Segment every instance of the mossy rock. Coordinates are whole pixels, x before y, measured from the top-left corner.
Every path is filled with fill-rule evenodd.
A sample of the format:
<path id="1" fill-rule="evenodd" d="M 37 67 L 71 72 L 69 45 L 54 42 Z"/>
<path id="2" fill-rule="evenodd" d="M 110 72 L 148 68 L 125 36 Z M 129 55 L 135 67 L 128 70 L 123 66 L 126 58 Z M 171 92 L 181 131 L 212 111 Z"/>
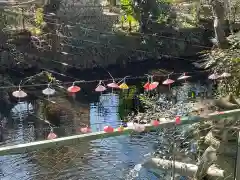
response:
<path id="1" fill-rule="evenodd" d="M 66 122 L 66 120 L 73 120 L 74 118 L 74 114 L 71 109 L 68 108 L 63 105 L 55 104 L 50 103 L 52 104 L 47 104 L 45 107 L 45 113 L 47 120 L 51 122 L 51 123 L 55 125 L 59 125 L 61 123 Z"/>

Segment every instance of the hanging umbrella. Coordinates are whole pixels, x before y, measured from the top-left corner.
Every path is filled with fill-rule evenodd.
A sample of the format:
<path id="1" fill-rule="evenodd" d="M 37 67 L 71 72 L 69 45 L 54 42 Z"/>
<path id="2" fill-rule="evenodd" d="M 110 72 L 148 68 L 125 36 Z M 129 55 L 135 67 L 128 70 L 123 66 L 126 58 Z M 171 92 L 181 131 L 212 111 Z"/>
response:
<path id="1" fill-rule="evenodd" d="M 107 86 L 113 89 L 115 89 L 113 88 L 117 89 L 119 88 L 118 84 L 114 81 L 111 83 L 107 84 Z"/>
<path id="2" fill-rule="evenodd" d="M 50 83 L 47 88 L 42 91 L 42 93 L 45 95 L 49 95 L 47 96 L 55 94 L 55 89 L 50 88 Z"/>
<path id="3" fill-rule="evenodd" d="M 23 92 L 25 91 L 22 91 L 20 86 L 22 82 L 22 79 L 18 87 L 18 90 L 13 92 L 12 95 L 15 97 L 19 98 L 23 98 L 27 96 L 27 93 Z"/>
<path id="4" fill-rule="evenodd" d="M 176 81 L 173 80 L 168 78 L 167 80 L 166 78 L 165 82 L 164 80 L 162 84 L 166 85 L 170 85 Z"/>
<path id="5" fill-rule="evenodd" d="M 128 85 L 126 83 L 126 78 L 130 76 L 128 76 L 124 77 L 120 82 L 119 80 L 118 85 L 121 81 L 122 82 L 119 86 L 119 88 L 125 90 L 129 89 Z"/>
<path id="6" fill-rule="evenodd" d="M 102 92 L 106 90 L 106 88 L 103 84 L 102 86 L 102 81 L 100 79 L 99 83 L 95 89 L 96 92 Z"/>
<path id="7" fill-rule="evenodd" d="M 162 84 L 164 85 L 168 85 L 169 87 L 169 91 L 170 89 L 171 83 L 172 85 L 175 81 L 169 78 L 169 74 L 168 77 L 165 81 L 164 80 Z"/>
<path id="8" fill-rule="evenodd" d="M 226 72 L 222 73 L 219 77 L 228 78 L 226 77 L 231 77 L 231 74 Z"/>
<path id="9" fill-rule="evenodd" d="M 153 76 L 147 75 L 148 77 L 148 81 L 149 82 L 145 83 L 144 88 L 146 91 L 150 91 L 156 89 L 159 84 L 159 82 L 153 82 Z M 151 81 L 150 79 L 151 77 Z"/>
<path id="10" fill-rule="evenodd" d="M 125 90 L 129 89 L 128 85 L 125 83 L 123 83 L 119 85 L 119 88 Z"/>
<path id="11" fill-rule="evenodd" d="M 213 80 L 215 80 L 219 78 L 219 75 L 216 73 L 211 74 L 208 78 L 208 79 Z"/>
<path id="12" fill-rule="evenodd" d="M 20 89 L 18 90 L 13 92 L 12 95 L 17 98 L 23 98 L 27 96 L 27 93 L 26 93 Z"/>
<path id="13" fill-rule="evenodd" d="M 150 82 L 146 82 L 148 83 L 144 83 L 146 84 L 143 86 L 145 90 L 148 90 L 150 85 Z"/>
<path id="14" fill-rule="evenodd" d="M 106 87 L 102 85 L 98 85 L 95 90 L 97 92 L 102 92 L 106 90 Z"/>
<path id="15" fill-rule="evenodd" d="M 51 130 L 47 137 L 48 140 L 56 139 L 57 137 L 57 135 L 52 131 L 54 130 Z"/>
<path id="16" fill-rule="evenodd" d="M 154 82 L 150 83 L 150 84 L 148 88 L 148 90 L 152 90 L 157 88 L 159 84 L 159 82 Z"/>
<path id="17" fill-rule="evenodd" d="M 67 91 L 68 89 L 68 92 L 72 93 L 76 93 L 80 91 L 82 89 L 80 87 L 75 85 L 75 83 L 73 83 L 72 86 L 68 87 Z"/>
<path id="18" fill-rule="evenodd" d="M 184 80 L 187 81 L 185 80 L 189 78 L 192 77 L 185 74 L 187 73 L 184 73 L 177 79 L 180 80 Z"/>

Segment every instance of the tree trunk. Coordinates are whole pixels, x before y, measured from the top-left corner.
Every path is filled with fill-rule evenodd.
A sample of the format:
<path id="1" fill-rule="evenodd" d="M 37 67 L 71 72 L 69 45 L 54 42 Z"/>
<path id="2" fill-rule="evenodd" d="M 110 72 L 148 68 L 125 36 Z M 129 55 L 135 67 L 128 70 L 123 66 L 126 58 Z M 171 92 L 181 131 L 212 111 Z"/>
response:
<path id="1" fill-rule="evenodd" d="M 220 0 L 212 0 L 211 5 L 212 3 L 212 9 L 214 20 L 214 25 L 215 37 L 217 42 L 217 46 L 220 48 L 228 48 L 228 43 L 225 35 L 224 28 L 225 19 L 224 18 L 224 2 Z"/>
<path id="2" fill-rule="evenodd" d="M 58 51 L 60 43 L 59 38 L 57 34 L 58 21 L 57 17 L 57 13 L 59 9 L 61 2 L 61 0 L 49 0 L 47 4 L 44 7 L 44 16 L 45 16 L 44 20 L 47 24 L 47 28 L 50 33 L 51 33 L 49 38 L 51 39 L 51 43 L 53 55 L 54 58 L 55 56 L 54 54 Z"/>

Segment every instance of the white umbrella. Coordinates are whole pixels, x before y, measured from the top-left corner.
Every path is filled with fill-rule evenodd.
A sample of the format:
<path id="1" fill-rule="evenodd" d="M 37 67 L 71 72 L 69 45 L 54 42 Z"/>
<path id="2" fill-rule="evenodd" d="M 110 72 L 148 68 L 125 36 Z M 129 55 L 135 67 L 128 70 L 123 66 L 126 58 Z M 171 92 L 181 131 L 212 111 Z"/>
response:
<path id="1" fill-rule="evenodd" d="M 47 96 L 55 94 L 56 90 L 55 92 L 55 89 L 50 88 L 50 83 L 47 88 L 42 91 L 42 93 L 45 95 L 49 95 Z"/>
<path id="2" fill-rule="evenodd" d="M 222 77 L 226 78 L 231 76 L 231 74 L 226 72 L 225 72 L 219 76 Z"/>
<path id="3" fill-rule="evenodd" d="M 20 89 L 18 90 L 13 92 L 12 95 L 15 97 L 19 98 L 23 98 L 27 96 L 27 93 L 26 93 Z"/>

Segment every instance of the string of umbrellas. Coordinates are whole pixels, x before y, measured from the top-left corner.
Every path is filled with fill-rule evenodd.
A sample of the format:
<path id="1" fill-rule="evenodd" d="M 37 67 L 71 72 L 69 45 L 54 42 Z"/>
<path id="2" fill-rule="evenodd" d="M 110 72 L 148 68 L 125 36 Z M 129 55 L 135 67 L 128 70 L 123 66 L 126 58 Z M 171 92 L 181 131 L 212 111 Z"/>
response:
<path id="1" fill-rule="evenodd" d="M 118 82 L 115 81 L 115 80 L 110 73 L 109 73 L 112 78 L 112 82 L 106 85 L 105 85 L 103 80 L 100 80 L 95 89 L 95 92 L 99 92 L 101 93 L 107 90 L 107 88 L 111 88 L 113 93 L 116 89 L 126 90 L 130 88 L 129 87 L 126 82 L 126 80 L 129 76 L 124 77 L 123 79 Z M 144 85 L 143 87 L 145 91 L 151 91 L 155 89 L 159 86 L 159 82 L 155 81 L 154 80 L 154 76 L 152 75 L 146 75 L 147 77 L 147 81 Z M 25 98 L 27 95 L 27 93 L 21 89 L 22 80 L 19 85 L 17 90 L 12 93 L 12 95 L 20 100 L 21 98 Z M 46 88 L 42 90 L 42 93 L 48 97 L 48 98 L 56 93 L 56 91 L 52 86 L 52 82 L 49 82 L 49 83 Z M 230 73 L 225 72 L 220 75 L 218 75 L 215 71 L 213 74 L 209 75 L 208 79 L 215 81 L 220 78 L 225 78 L 232 77 Z M 71 86 L 67 88 L 67 92 L 71 94 L 72 95 L 74 95 L 80 91 L 81 91 L 81 87 L 76 85 L 76 82 L 73 82 Z M 127 127 L 131 127 L 135 130 L 139 132 L 141 132 L 145 130 L 145 126 L 141 124 L 137 123 L 129 123 L 128 122 Z M 168 75 L 167 79 L 162 82 L 163 85 L 167 85 L 169 87 L 169 91 L 171 89 L 171 85 L 176 81 L 172 79 L 169 78 L 172 73 Z M 192 77 L 186 74 L 188 73 L 184 73 L 179 77 L 178 76 L 177 80 L 184 80 L 186 84 L 188 78 Z M 57 134 L 53 133 L 53 128 L 49 127 L 51 128 L 50 132 L 48 136 L 48 139 L 53 139 L 57 138 Z M 114 132 L 114 128 L 110 126 L 105 126 L 103 130 L 107 133 L 109 133 Z M 81 128 L 81 132 L 84 133 L 89 133 L 91 132 L 91 128 L 87 126 L 88 127 L 85 127 Z M 153 120 L 151 125 L 158 126 L 160 122 L 157 120 Z M 180 118 L 178 115 L 176 118 L 176 124 L 180 124 Z M 118 131 L 123 131 L 125 127 L 121 126 L 118 129 Z"/>

